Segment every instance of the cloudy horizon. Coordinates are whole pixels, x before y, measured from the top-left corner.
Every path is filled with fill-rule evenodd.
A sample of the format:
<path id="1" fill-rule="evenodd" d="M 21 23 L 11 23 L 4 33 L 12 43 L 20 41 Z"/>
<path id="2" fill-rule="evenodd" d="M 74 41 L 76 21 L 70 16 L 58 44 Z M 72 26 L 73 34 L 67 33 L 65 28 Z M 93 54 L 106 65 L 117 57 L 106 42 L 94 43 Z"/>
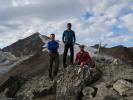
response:
<path id="1" fill-rule="evenodd" d="M 11 44 L 20 39 L 22 39 L 36 32 L 38 32 L 44 35 L 48 35 L 51 33 L 55 33 L 58 40 L 61 40 L 62 34 L 63 32 L 66 28 L 66 23 L 71 22 L 73 26 L 73 30 L 75 31 L 78 43 L 83 43 L 88 46 L 91 46 L 100 42 L 101 40 L 103 44 L 108 44 L 108 47 L 110 47 L 118 45 L 123 45 L 127 47 L 133 47 L 133 0 L 78 0 L 56 0 L 56 2 L 53 2 L 53 0 L 0 0 L 0 17 L 0 48 L 2 48 L 6 46 Z"/>

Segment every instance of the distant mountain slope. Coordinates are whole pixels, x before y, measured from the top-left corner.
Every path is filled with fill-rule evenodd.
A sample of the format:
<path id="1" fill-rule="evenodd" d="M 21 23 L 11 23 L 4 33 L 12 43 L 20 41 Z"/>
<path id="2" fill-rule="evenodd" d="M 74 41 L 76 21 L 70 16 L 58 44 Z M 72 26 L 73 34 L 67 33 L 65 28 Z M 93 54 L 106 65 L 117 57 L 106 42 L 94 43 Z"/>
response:
<path id="1" fill-rule="evenodd" d="M 0 53 L 2 53 L 2 54 L 0 58 L 0 72 L 4 73 L 8 71 L 15 66 L 16 66 L 16 64 L 20 63 L 29 58 L 37 53 L 41 52 L 42 51 L 48 51 L 46 47 L 47 43 L 49 40 L 49 38 L 47 36 L 43 35 L 41 35 L 41 34 L 37 32 L 32 35 L 26 38 L 19 40 L 12 44 L 6 47 L 4 47 Z M 9 54 L 9 53 L 13 55 L 12 56 L 17 57 L 18 59 L 18 60 L 13 62 L 12 65 L 7 59 L 5 62 L 5 58 L 2 55 Z M 95 49 L 90 47 L 86 47 L 87 51 L 89 51 L 89 52 L 91 56 L 95 56 L 94 53 L 97 50 Z M 58 41 L 60 46 L 58 52 L 59 50 L 60 55 L 62 55 L 64 50 L 64 44 L 61 42 L 57 40 Z M 80 44 L 75 44 L 74 48 L 75 52 L 75 54 L 79 51 L 79 47 L 77 46 Z M 11 57 L 8 55 L 9 57 L 7 58 Z M 7 51 L 8 53 L 6 53 Z M 68 54 L 69 56 L 69 53 Z M 62 61 L 62 58 L 61 59 Z"/>
<path id="2" fill-rule="evenodd" d="M 130 49 L 133 54 L 133 47 L 128 48 Z"/>
<path id="3" fill-rule="evenodd" d="M 41 34 L 37 32 L 32 35 L 24 39 L 19 40 L 16 42 L 8 46 L 3 48 L 2 51 L 6 52 L 10 52 L 14 55 L 18 57 L 28 55 L 32 55 L 34 53 L 38 52 L 38 50 L 41 50 L 43 46 L 46 47 L 46 46 L 43 45 L 47 45 L 47 43 L 49 40 L 49 38 L 47 37 L 48 36 L 42 35 Z M 59 53 L 62 54 L 63 54 L 64 49 L 64 45 L 63 42 L 61 42 L 57 40 L 58 41 L 60 46 L 59 49 Z M 89 51 L 90 55 L 93 56 L 94 56 L 94 51 L 95 53 L 96 49 L 90 47 L 86 47 L 86 50 Z M 74 47 L 75 51 L 75 55 L 79 50 L 79 48 L 78 45 L 80 45 L 76 43 Z M 44 48 L 44 50 L 47 50 L 47 48 Z"/>
<path id="4" fill-rule="evenodd" d="M 101 100 L 103 99 L 99 99 L 99 96 L 106 99 L 106 98 L 110 100 L 126 100 L 125 97 L 130 97 L 130 93 L 131 94 L 133 89 L 130 85 L 133 81 L 133 70 L 132 66 L 130 66 L 116 59 L 108 59 L 104 56 L 95 57 L 98 55 L 94 53 L 98 50 L 91 47 L 86 47 L 86 50 L 90 53 L 94 60 L 96 65 L 95 68 L 89 69 L 86 66 L 85 69 L 80 72 L 79 71 L 80 66 L 76 65 L 71 65 L 64 69 L 62 65 L 62 56 L 64 48 L 64 44 L 62 42 L 58 41 L 60 45 L 59 51 L 60 55 L 60 63 L 58 75 L 54 78 L 54 81 L 50 80 L 48 77 L 49 59 L 49 55 L 47 51 L 47 48 L 43 48 L 41 47 L 49 41 L 49 40 L 47 36 L 42 35 L 38 33 L 36 33 L 24 39 L 20 40 L 9 46 L 4 48 L 1 52 L 2 56 L 0 55 L 1 64 L 3 64 L 5 58 L 11 60 L 8 58 L 18 58 L 17 61 L 15 59 L 13 65 L 9 63 L 8 64 L 7 66 L 0 66 L 0 72 L 2 67 L 6 69 L 6 71 L 2 69 L 2 74 L 0 74 L 0 100 L 10 100 L 8 99 L 15 100 L 64 100 L 62 99 L 69 100 L 90 100 L 91 96 L 91 100 L 95 100 L 97 97 L 97 100 Z M 119 56 L 124 53 L 126 55 L 129 48 L 118 46 L 119 47 L 109 48 L 103 48 L 102 52 L 114 56 L 118 55 Z M 123 89 L 125 89 L 124 92 L 127 91 L 127 88 L 131 88 L 131 92 L 126 92 L 126 94 L 122 96 L 118 92 L 123 92 Z M 75 55 L 79 50 L 78 43 L 77 45 L 76 43 L 74 46 L 75 51 Z M 119 79 L 123 79 L 123 80 L 120 85 L 120 91 L 119 88 L 119 84 L 115 84 L 117 80 L 121 80 Z M 10 55 L 5 57 L 5 52 L 2 51 L 8 51 Z M 125 85 L 125 83 L 123 84 L 125 81 L 130 83 Z M 21 57 L 16 57 L 11 54 L 12 53 L 15 55 Z M 114 91 L 114 83 L 116 87 Z M 132 54 L 131 53 L 130 51 L 128 55 Z M 85 95 L 86 93 L 88 94 L 89 92 L 89 95 Z M 121 56 L 124 58 L 126 56 Z M 124 88 L 123 85 L 127 87 Z M 86 92 L 86 89 L 83 88 L 87 88 Z M 93 90 L 92 92 L 90 91 Z"/>
<path id="5" fill-rule="evenodd" d="M 13 67 L 11 66 L 15 64 L 15 61 L 16 63 L 19 59 L 20 58 L 16 57 L 9 52 L 6 52 L 0 51 L 0 75 L 5 72 L 9 69 Z"/>
<path id="6" fill-rule="evenodd" d="M 115 58 L 117 58 L 127 63 L 132 64 L 133 64 L 133 48 L 128 48 L 121 45 L 117 46 L 111 48 L 107 48 L 103 47 L 101 48 L 101 52 L 102 54 L 106 54 L 111 56 Z M 98 48 L 98 45 L 96 45 L 92 47 L 97 48 Z"/>
<path id="7" fill-rule="evenodd" d="M 39 36 L 41 34 L 38 33 L 36 33 L 24 39 L 18 40 L 18 41 L 14 43 L 9 46 L 6 47 L 1 50 L 5 52 L 10 52 L 16 56 L 19 57 L 25 55 L 29 55 L 34 53 L 38 51 L 44 44 L 44 43 Z"/>

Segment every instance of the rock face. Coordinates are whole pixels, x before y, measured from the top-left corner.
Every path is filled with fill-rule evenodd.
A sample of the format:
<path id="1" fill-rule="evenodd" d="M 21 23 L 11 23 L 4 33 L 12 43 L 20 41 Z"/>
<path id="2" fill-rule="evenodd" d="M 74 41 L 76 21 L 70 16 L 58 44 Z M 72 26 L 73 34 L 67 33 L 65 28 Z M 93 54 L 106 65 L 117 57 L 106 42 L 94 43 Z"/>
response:
<path id="1" fill-rule="evenodd" d="M 91 87 L 87 87 L 83 88 L 82 92 L 85 97 L 92 98 L 95 93 L 95 89 Z"/>
<path id="2" fill-rule="evenodd" d="M 48 78 L 49 55 L 47 51 L 46 52 L 46 48 L 42 50 L 40 49 L 43 44 L 47 43 L 47 37 L 45 36 L 41 36 L 37 33 L 25 39 L 19 41 L 5 48 L 1 51 L 0 52 L 0 72 L 2 68 L 8 69 L 7 68 L 11 66 L 11 69 L 9 70 L 5 73 L 0 76 L 0 100 L 128 100 L 132 99 L 132 89 L 131 89 L 133 81 L 133 70 L 132 66 L 130 66 L 117 59 L 114 59 L 106 58 L 103 56 L 97 58 L 93 55 L 93 59 L 95 62 L 96 67 L 90 69 L 86 67 L 81 71 L 78 73 L 79 69 L 79 65 L 70 65 L 65 69 L 63 69 L 62 64 L 62 55 L 60 55 L 60 63 L 58 75 L 55 77 L 53 81 Z M 16 58 L 18 62 L 14 64 L 8 63 L 6 65 L 5 61 L 14 62 L 16 62 Z M 59 53 L 63 51 L 63 43 L 60 43 L 62 47 L 59 49 Z M 10 51 L 11 53 L 4 52 L 3 51 Z M 20 57 L 15 57 L 14 55 L 18 56 Z M 75 45 L 76 49 L 78 46 Z"/>
<path id="3" fill-rule="evenodd" d="M 12 69 L 12 65 L 16 63 L 17 61 L 18 63 L 19 58 L 14 56 L 14 55 L 9 52 L 6 52 L 0 51 L 0 75 L 4 73 L 5 72 L 7 72 L 11 67 Z"/>
<path id="4" fill-rule="evenodd" d="M 99 70 L 95 69 L 95 72 L 90 70 L 88 69 L 90 68 L 86 68 L 79 73 L 78 72 L 79 66 L 68 66 L 66 70 L 59 75 L 60 76 L 58 81 L 57 82 L 57 87 L 56 94 L 57 98 L 55 99 L 60 100 L 80 100 L 80 99 L 82 96 L 83 95 L 82 92 L 83 87 L 84 87 L 92 83 L 100 78 L 101 74 L 101 72 Z"/>
<path id="5" fill-rule="evenodd" d="M 29 55 L 34 53 L 41 49 L 41 48 L 44 44 L 44 43 L 40 37 L 38 36 L 41 34 L 38 33 L 36 33 L 24 39 L 18 41 L 9 46 L 6 47 L 1 50 L 5 52 L 10 52 L 14 55 L 18 57 L 25 55 Z"/>
<path id="6" fill-rule="evenodd" d="M 7 62 L 12 62 L 18 60 L 18 58 L 13 55 L 9 52 L 6 52 L 0 51 L 0 62 L 2 66 L 2 63 Z"/>
<path id="7" fill-rule="evenodd" d="M 106 100 L 122 100 L 122 97 L 118 95 L 116 91 L 115 91 L 111 88 L 107 88 L 105 84 L 106 83 L 101 83 L 95 86 L 98 90 L 95 98 L 103 98 L 103 100 L 105 99 Z"/>
<path id="8" fill-rule="evenodd" d="M 121 45 L 117 46 L 111 48 L 108 48 L 102 47 L 100 51 L 102 55 L 103 54 L 109 55 L 113 57 L 121 60 L 128 64 L 129 64 L 133 65 L 133 48 L 128 48 Z M 97 48 L 98 48 L 99 45 L 96 45 L 92 47 Z"/>
<path id="9" fill-rule="evenodd" d="M 50 81 L 46 76 L 42 76 L 42 77 L 37 78 L 39 77 L 37 77 L 29 81 L 23 85 L 21 89 L 17 92 L 16 97 L 18 100 L 23 100 L 27 99 L 29 100 L 36 99 L 42 96 L 46 96 L 51 94 L 55 94 L 55 87 L 56 83 L 55 85 L 54 81 Z"/>
<path id="10" fill-rule="evenodd" d="M 113 84 L 113 88 L 118 92 L 120 93 L 118 94 L 125 96 L 129 96 L 133 95 L 133 84 L 125 80 L 121 79 L 117 81 L 115 81 L 117 82 Z"/>
<path id="11" fill-rule="evenodd" d="M 102 80 L 105 82 L 111 82 L 115 81 L 119 79 L 124 79 L 133 80 L 133 76 L 132 78 L 133 74 L 133 70 L 132 66 L 130 66 L 124 63 L 119 60 L 115 59 L 110 59 L 112 60 L 108 59 L 105 59 L 101 58 L 97 59 L 93 58 L 95 59 L 96 66 L 101 69 L 103 74 L 102 76 Z"/>
<path id="12" fill-rule="evenodd" d="M 0 88 L 0 92 L 4 91 L 5 95 L 4 93 L 5 97 L 11 98 L 15 97 L 14 96 L 18 91 L 22 85 L 23 85 L 26 80 L 26 79 L 23 78 L 18 76 L 13 76 L 15 77 L 10 77 L 7 81 L 3 82 L 5 83 L 1 85 Z"/>
<path id="13" fill-rule="evenodd" d="M 17 60 L 17 57 L 16 57 L 9 52 L 4 52 L 0 51 L 0 63 L 1 63 L 7 60 L 9 61 L 13 61 Z"/>
<path id="14" fill-rule="evenodd" d="M 0 83 L 1 84 L 0 88 L 0 92 L 3 93 L 6 89 L 7 87 L 8 91 L 6 91 L 4 95 L 9 98 L 11 97 L 16 98 L 18 99 L 16 100 L 23 100 L 23 98 L 29 98 L 40 95 L 42 94 L 40 93 L 46 90 L 46 92 L 48 88 L 52 87 L 52 82 L 48 80 L 48 52 L 41 52 L 34 55 L 20 63 L 19 63 L 12 69 L 7 73 L 4 74 L 3 77 L 6 77 L 3 83 Z M 2 79 L 0 82 L 3 81 Z M 5 95 L 8 94 L 10 95 Z M 14 93 L 13 91 L 14 89 Z M 28 93 L 28 97 L 27 95 Z M 45 95 L 45 92 L 44 93 Z"/>

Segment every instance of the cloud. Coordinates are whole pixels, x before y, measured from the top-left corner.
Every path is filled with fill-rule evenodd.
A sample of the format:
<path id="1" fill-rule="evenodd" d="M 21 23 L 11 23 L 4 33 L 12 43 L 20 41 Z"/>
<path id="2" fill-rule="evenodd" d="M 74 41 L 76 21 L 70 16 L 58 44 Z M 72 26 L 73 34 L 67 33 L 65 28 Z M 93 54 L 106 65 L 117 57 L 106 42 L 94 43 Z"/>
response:
<path id="1" fill-rule="evenodd" d="M 121 20 L 122 20 L 125 27 L 132 33 L 133 33 L 133 20 L 132 22 L 133 18 L 133 13 L 130 13 L 126 15 L 121 18 Z"/>
<path id="2" fill-rule="evenodd" d="M 63 32 L 66 28 L 66 23 L 68 22 L 72 22 L 74 31 L 76 32 L 77 40 L 77 42 L 85 43 L 87 45 L 92 45 L 102 40 L 106 43 L 106 42 L 112 46 L 114 42 L 114 44 L 120 44 L 119 39 L 123 40 L 123 42 L 124 46 L 129 39 L 130 42 L 132 38 L 128 38 L 133 36 L 131 33 L 133 32 L 132 28 L 133 24 L 131 20 L 132 20 L 133 16 L 133 4 L 132 0 L 83 0 L 56 0 L 56 2 L 52 0 L 4 0 L 0 0 L 0 5 L 1 3 L 0 10 L 0 24 L 1 22 L 0 29 L 0 46 L 2 47 L 10 44 L 20 39 L 30 35 L 35 32 L 37 31 L 43 34 L 47 35 L 51 33 L 55 33 L 57 38 L 57 39 L 61 40 L 62 34 Z"/>
<path id="3" fill-rule="evenodd" d="M 84 10 L 84 8 L 80 2 L 74 2 L 73 0 L 68 2 L 60 0 L 57 1 L 57 2 L 54 2 L 51 0 L 39 0 L 38 2 L 30 3 L 26 4 L 28 3 L 23 2 L 20 0 L 12 0 L 12 7 L 8 7 L 4 9 L 1 9 L 0 12 L 0 16 L 2 16 L 1 20 L 2 18 L 4 20 L 13 19 L 22 19 L 26 18 L 30 19 L 31 17 L 38 18 L 46 20 L 44 21 L 56 19 L 57 20 L 59 18 L 69 18 L 79 16 Z M 75 3 L 75 6 L 72 5 Z M 24 0 L 26 1 L 28 0 Z M 30 2 L 29 0 L 28 2 Z M 59 3 L 58 1 L 60 1 Z M 6 9 L 6 13 L 5 11 Z"/>

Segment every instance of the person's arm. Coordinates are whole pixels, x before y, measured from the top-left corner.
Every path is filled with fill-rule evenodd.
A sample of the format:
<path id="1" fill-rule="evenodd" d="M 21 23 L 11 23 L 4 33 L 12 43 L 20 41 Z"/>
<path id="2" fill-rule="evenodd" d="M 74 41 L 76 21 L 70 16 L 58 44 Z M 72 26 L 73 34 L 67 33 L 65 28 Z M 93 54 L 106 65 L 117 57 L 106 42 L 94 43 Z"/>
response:
<path id="1" fill-rule="evenodd" d="M 48 50 L 51 50 L 50 42 L 48 42 L 47 46 Z"/>
<path id="2" fill-rule="evenodd" d="M 56 48 L 58 49 L 59 47 L 59 43 L 57 42 Z"/>
<path id="3" fill-rule="evenodd" d="M 53 50 L 58 47 L 56 46 L 58 45 L 54 45 L 53 42 L 48 42 L 48 47 L 47 45 L 48 49 L 49 50 Z"/>
<path id="4" fill-rule="evenodd" d="M 75 32 L 73 32 L 73 39 L 74 45 L 76 41 Z"/>
<path id="5" fill-rule="evenodd" d="M 65 32 L 64 30 L 62 37 L 62 40 L 65 44 Z"/>
<path id="6" fill-rule="evenodd" d="M 86 64 L 91 62 L 92 61 L 90 56 L 88 52 L 87 51 L 86 58 L 85 64 L 86 62 Z"/>

